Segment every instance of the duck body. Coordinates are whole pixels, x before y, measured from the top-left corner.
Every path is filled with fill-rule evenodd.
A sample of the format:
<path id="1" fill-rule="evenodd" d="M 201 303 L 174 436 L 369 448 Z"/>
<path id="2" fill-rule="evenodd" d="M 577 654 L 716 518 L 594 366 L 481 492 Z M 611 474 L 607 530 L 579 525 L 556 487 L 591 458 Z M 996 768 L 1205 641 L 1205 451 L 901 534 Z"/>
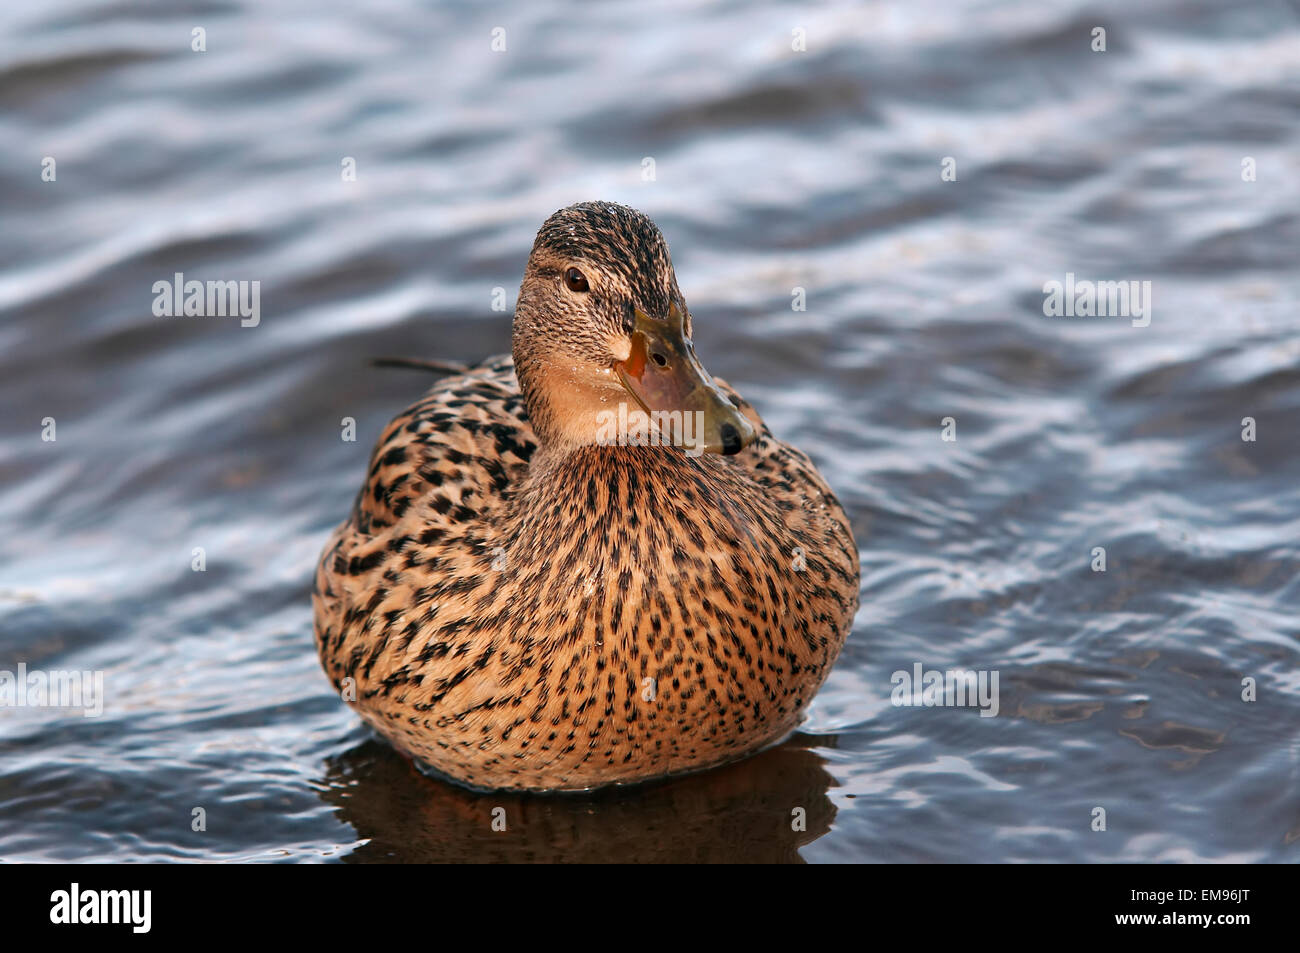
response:
<path id="1" fill-rule="evenodd" d="M 325 671 L 343 698 L 398 750 L 462 784 L 488 789 L 579 790 L 700 770 L 758 750 L 792 732 L 846 639 L 857 606 L 858 558 L 847 517 L 807 456 L 775 439 L 754 410 L 724 383 L 708 381 L 730 404 L 716 409 L 723 428 L 742 431 L 747 445 L 726 455 L 664 444 L 622 445 L 571 439 L 548 411 L 515 369 L 521 350 L 517 315 L 515 357 L 494 359 L 441 382 L 387 426 L 372 456 L 369 474 L 350 515 L 329 539 L 318 566 L 313 594 L 316 643 Z"/>

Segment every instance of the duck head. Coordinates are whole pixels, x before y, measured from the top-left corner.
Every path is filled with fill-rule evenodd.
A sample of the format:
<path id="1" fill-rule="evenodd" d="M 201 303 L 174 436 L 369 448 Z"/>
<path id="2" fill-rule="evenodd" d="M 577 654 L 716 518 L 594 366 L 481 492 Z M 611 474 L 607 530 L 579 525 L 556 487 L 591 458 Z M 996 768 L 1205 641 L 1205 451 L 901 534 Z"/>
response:
<path id="1" fill-rule="evenodd" d="M 513 352 L 516 370 L 532 427 L 543 445 L 575 447 L 609 441 L 611 416 L 623 420 L 638 412 L 658 427 L 664 441 L 671 439 L 662 424 L 692 418 L 681 431 L 695 450 L 727 454 L 737 453 L 756 438 L 754 426 L 717 386 L 696 357 L 691 339 L 692 319 L 678 286 L 665 240 L 651 219 L 637 211 L 614 203 L 588 202 L 561 209 L 545 221 L 536 237 L 524 275 L 514 319 Z M 619 403 L 627 404 L 627 413 L 619 418 Z"/>

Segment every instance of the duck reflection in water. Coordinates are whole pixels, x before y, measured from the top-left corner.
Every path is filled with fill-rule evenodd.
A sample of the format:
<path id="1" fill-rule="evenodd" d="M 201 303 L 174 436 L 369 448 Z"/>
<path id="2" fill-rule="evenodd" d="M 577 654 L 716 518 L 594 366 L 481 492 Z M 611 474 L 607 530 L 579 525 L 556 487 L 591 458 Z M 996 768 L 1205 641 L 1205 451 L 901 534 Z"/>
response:
<path id="1" fill-rule="evenodd" d="M 384 743 L 370 740 L 329 761 L 322 796 L 364 842 L 344 859 L 355 862 L 452 863 L 457 862 L 718 863 L 802 863 L 799 850 L 829 832 L 837 811 L 827 793 L 834 782 L 815 746 L 834 744 L 833 737 L 796 735 L 787 742 L 739 762 L 692 775 L 593 792 L 543 796 L 508 792 L 475 792 L 423 774 Z"/>

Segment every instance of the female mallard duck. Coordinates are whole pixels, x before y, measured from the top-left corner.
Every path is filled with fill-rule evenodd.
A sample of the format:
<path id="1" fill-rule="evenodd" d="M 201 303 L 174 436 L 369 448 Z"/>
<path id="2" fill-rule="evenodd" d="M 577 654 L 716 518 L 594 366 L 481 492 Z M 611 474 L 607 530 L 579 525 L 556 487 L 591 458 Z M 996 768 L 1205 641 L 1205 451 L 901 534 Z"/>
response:
<path id="1" fill-rule="evenodd" d="M 313 588 L 316 642 L 327 675 L 360 716 L 404 753 L 465 784 L 492 789 L 570 790 L 646 780 L 729 762 L 778 740 L 795 727 L 843 645 L 858 603 L 858 555 L 843 508 L 805 455 L 775 439 L 751 406 L 699 364 L 690 339 L 692 324 L 661 233 L 646 216 L 623 206 L 600 202 L 574 205 L 552 215 L 536 235 L 514 317 L 513 356 L 486 362 L 439 383 L 383 431 L 352 513 L 328 540 Z"/>

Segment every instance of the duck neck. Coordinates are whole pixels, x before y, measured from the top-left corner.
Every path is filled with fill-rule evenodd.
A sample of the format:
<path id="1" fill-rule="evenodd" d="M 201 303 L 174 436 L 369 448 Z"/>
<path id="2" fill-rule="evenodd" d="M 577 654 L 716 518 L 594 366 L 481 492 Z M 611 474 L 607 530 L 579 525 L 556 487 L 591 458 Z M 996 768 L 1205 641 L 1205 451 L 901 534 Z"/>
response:
<path id="1" fill-rule="evenodd" d="M 608 369 L 579 365 L 563 364 L 548 360 L 518 345 L 515 350 L 515 368 L 528 417 L 542 451 L 554 455 L 563 455 L 583 447 L 599 444 L 606 415 L 617 410 L 619 401 L 631 400 L 626 391 Z"/>

